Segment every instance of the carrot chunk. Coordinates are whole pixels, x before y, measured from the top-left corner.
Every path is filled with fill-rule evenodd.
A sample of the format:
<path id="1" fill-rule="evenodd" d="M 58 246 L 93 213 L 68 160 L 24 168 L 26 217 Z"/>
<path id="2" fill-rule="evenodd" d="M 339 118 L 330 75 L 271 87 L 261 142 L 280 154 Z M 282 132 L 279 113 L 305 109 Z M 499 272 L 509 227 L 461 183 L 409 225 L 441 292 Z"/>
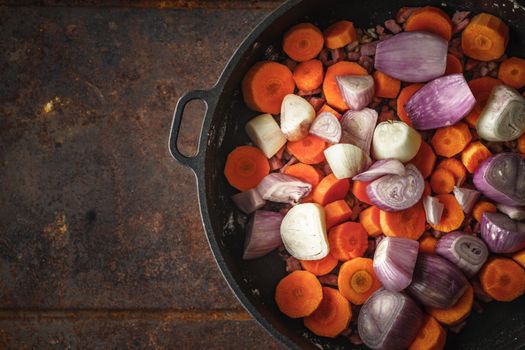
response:
<path id="1" fill-rule="evenodd" d="M 369 236 L 374 237 L 378 236 L 382 233 L 380 221 L 380 209 L 375 206 L 371 206 L 360 212 L 359 221 L 367 232 Z"/>
<path id="2" fill-rule="evenodd" d="M 344 111 L 349 108 L 340 92 L 339 88 L 336 81 L 336 76 L 345 75 L 367 75 L 368 73 L 364 67 L 354 62 L 342 61 L 328 67 L 323 84 L 323 92 L 327 102 L 330 106 L 340 111 Z"/>
<path id="3" fill-rule="evenodd" d="M 317 59 L 313 59 L 306 61 L 302 62 L 297 65 L 293 73 L 293 78 L 298 89 L 300 90 L 311 91 L 316 89 L 320 87 L 323 81 L 324 75 L 323 65 L 321 61 Z"/>
<path id="4" fill-rule="evenodd" d="M 468 288 L 463 295 L 454 305 L 447 309 L 443 309 L 428 307 L 427 312 L 431 315 L 438 321 L 443 324 L 450 326 L 456 325 L 464 321 L 469 315 L 472 309 L 473 301 L 474 294 L 472 286 L 469 284 Z"/>
<path id="5" fill-rule="evenodd" d="M 458 154 L 472 141 L 472 136 L 466 123 L 459 122 L 457 124 L 437 129 L 431 141 L 433 147 L 437 155 L 449 158 Z"/>
<path id="6" fill-rule="evenodd" d="M 423 323 L 419 331 L 417 336 L 413 342 L 409 347 L 408 350 L 441 350 L 444 348 L 446 341 L 446 332 L 442 326 L 431 316 L 426 313 L 424 317 Z"/>
<path id="7" fill-rule="evenodd" d="M 461 155 L 461 159 L 463 164 L 469 173 L 473 174 L 479 166 L 487 159 L 493 155 L 481 142 L 477 141 L 469 144 L 463 151 Z"/>
<path id="8" fill-rule="evenodd" d="M 407 20 L 405 28 L 406 31 L 424 31 L 433 33 L 443 38 L 448 41 L 452 38 L 452 22 L 447 14 L 439 8 L 427 6 L 428 7 L 423 7 L 414 11 Z"/>
<path id="9" fill-rule="evenodd" d="M 439 231 L 446 232 L 450 232 L 458 229 L 461 225 L 464 219 L 464 215 L 463 211 L 461 207 L 454 196 L 450 194 L 440 194 L 435 197 L 444 205 L 443 213 L 441 219 L 437 225 L 430 224 L 433 228 Z"/>
<path id="10" fill-rule="evenodd" d="M 524 268 L 525 268 L 525 249 L 522 250 L 517 252 L 512 255 L 513 260 L 517 262 L 519 264 Z"/>
<path id="11" fill-rule="evenodd" d="M 301 162 L 307 164 L 319 164 L 325 160 L 324 151 L 329 145 L 322 139 L 314 135 L 311 134 L 298 141 L 289 141 L 287 145 L 287 150 Z"/>
<path id="12" fill-rule="evenodd" d="M 357 33 L 354 27 L 352 22 L 343 20 L 344 21 L 339 21 L 329 26 L 324 32 L 324 38 L 326 47 L 330 49 L 334 49 L 341 48 L 356 40 L 357 40 Z"/>
<path id="13" fill-rule="evenodd" d="M 373 75 L 374 81 L 375 91 L 375 95 L 378 97 L 387 98 L 391 99 L 396 98 L 400 90 L 401 83 L 400 81 L 385 74 L 379 71 L 375 71 Z"/>
<path id="14" fill-rule="evenodd" d="M 350 304 L 347 299 L 342 296 L 340 292 L 332 288 L 326 287 L 322 287 L 323 298 L 319 306 L 311 315 L 304 318 L 304 326 L 315 334 L 319 336 L 334 338 L 346 329 L 348 328 L 352 315 Z"/>
<path id="15" fill-rule="evenodd" d="M 315 275 L 307 271 L 300 270 L 296 270 L 283 278 L 277 285 L 275 295 L 275 300 L 280 311 L 289 317 L 294 318 L 298 318 L 307 316 L 313 313 L 319 306 L 323 298 L 322 287 L 319 281 Z"/>
<path id="16" fill-rule="evenodd" d="M 360 223 L 352 222 L 345 222 L 330 229 L 328 237 L 330 248 L 330 252 L 333 257 L 341 261 L 344 261 L 358 257 L 363 256 L 368 247 L 368 234 Z"/>
<path id="17" fill-rule="evenodd" d="M 298 163 L 290 166 L 284 170 L 285 174 L 295 177 L 302 181 L 306 182 L 310 184 L 314 187 L 318 185 L 321 180 L 322 180 L 323 176 L 322 172 L 318 169 L 310 165 L 302 163 Z"/>
<path id="18" fill-rule="evenodd" d="M 401 90 L 399 94 L 396 102 L 397 106 L 397 114 L 400 120 L 404 122 L 410 126 L 412 126 L 411 121 L 405 109 L 406 104 L 412 95 L 416 93 L 419 89 L 423 87 L 423 84 L 416 83 L 418 84 L 412 84 L 405 87 Z"/>
<path id="19" fill-rule="evenodd" d="M 487 201 L 478 201 L 475 205 L 472 210 L 472 215 L 480 224 L 481 222 L 482 216 L 484 212 L 497 212 L 497 208 L 494 204 Z"/>
<path id="20" fill-rule="evenodd" d="M 294 92 L 295 85 L 291 70 L 286 66 L 275 62 L 267 61 L 255 63 L 250 69 L 243 79 L 242 84 L 242 90 L 244 101 L 249 108 L 256 111 L 273 114 L 279 114 L 281 110 L 281 105 L 285 96 Z"/>
<path id="21" fill-rule="evenodd" d="M 430 234 L 429 233 L 425 233 L 419 240 L 419 252 L 423 253 L 434 254 L 435 254 L 436 247 L 437 243 L 437 239 Z"/>
<path id="22" fill-rule="evenodd" d="M 410 164 L 411 163 L 416 166 L 421 173 L 424 178 L 426 178 L 431 175 L 433 169 L 436 162 L 437 157 L 432 148 L 428 143 L 422 141 L 418 152 L 415 157 L 410 160 Z"/>
<path id="23" fill-rule="evenodd" d="M 325 213 L 326 227 L 328 229 L 347 220 L 349 220 L 352 214 L 352 210 L 348 205 L 345 200 L 341 199 L 330 203 L 324 206 Z"/>
<path id="24" fill-rule="evenodd" d="M 465 180 L 467 175 L 467 171 L 464 165 L 458 159 L 452 158 L 448 158 L 442 160 L 437 167 L 438 169 L 442 168 L 447 170 L 451 172 L 454 176 L 454 183 L 458 186 L 462 185 Z"/>
<path id="25" fill-rule="evenodd" d="M 407 238 L 415 240 L 419 239 L 425 230 L 426 220 L 426 215 L 422 203 L 418 202 L 417 204 L 407 209 L 395 212 L 380 211 L 380 223 L 382 231 L 386 236 Z"/>
<path id="26" fill-rule="evenodd" d="M 333 114 L 340 120 L 342 119 L 342 115 L 337 111 L 331 107 L 327 104 L 324 104 L 319 110 L 317 113 L 317 115 L 318 115 L 324 112 L 329 112 Z"/>
<path id="27" fill-rule="evenodd" d="M 241 191 L 245 191 L 256 187 L 265 176 L 269 174 L 270 169 L 269 162 L 265 155 L 258 148 L 251 146 L 241 146 L 236 148 L 228 155 L 224 171 L 225 176 L 230 185 Z"/>
<path id="28" fill-rule="evenodd" d="M 498 301 L 512 301 L 525 293 L 525 271 L 522 267 L 512 260 L 504 257 L 491 257 L 485 264 L 481 270 L 479 276 L 482 287 L 485 292 L 494 299 Z"/>
<path id="29" fill-rule="evenodd" d="M 447 53 L 447 59 L 446 70 L 444 75 L 447 75 L 459 73 L 463 73 L 463 67 L 461 61 L 458 57 L 454 55 L 449 53 L 448 55 Z"/>
<path id="30" fill-rule="evenodd" d="M 521 89 L 525 84 L 525 60 L 520 58 L 514 57 L 510 57 L 501 63 L 499 69 L 498 74 L 498 78 L 505 83 L 505 84 L 517 89 Z"/>
<path id="31" fill-rule="evenodd" d="M 283 38 L 283 45 L 282 43 L 283 50 L 290 58 L 296 61 L 301 62 L 310 60 L 318 56 L 322 49 L 324 44 L 324 40 L 322 32 L 317 27 L 310 23 L 300 23 L 289 29 L 285 34 Z"/>
<path id="32" fill-rule="evenodd" d="M 352 188 L 352 192 L 355 197 L 360 201 L 371 205 L 373 204 L 369 198 L 367 193 L 366 190 L 367 187 L 370 182 L 360 181 L 353 181 Z"/>
<path id="33" fill-rule="evenodd" d="M 455 179 L 453 174 L 448 170 L 444 168 L 437 168 L 432 174 L 430 180 L 430 184 L 432 189 L 434 193 L 441 194 L 445 194 L 450 193 L 453 191 L 455 184 Z"/>
<path id="34" fill-rule="evenodd" d="M 343 296 L 353 304 L 360 305 L 364 303 L 375 291 L 381 287 L 381 284 L 377 278 L 373 267 L 373 263 L 372 259 L 364 258 L 359 257 L 345 262 L 340 269 L 338 277 L 338 282 L 339 290 Z"/>
<path id="35" fill-rule="evenodd" d="M 317 276 L 325 275 L 331 272 L 338 264 L 338 260 L 334 258 L 330 253 L 327 256 L 321 259 L 317 260 L 300 260 L 300 263 L 303 269 L 308 271 Z"/>
<path id="36" fill-rule="evenodd" d="M 329 203 L 342 199 L 346 196 L 348 192 L 350 187 L 348 179 L 337 179 L 334 174 L 330 174 L 323 178 L 319 184 L 314 188 L 313 194 L 313 198 L 314 202 L 324 206 Z"/>
<path id="37" fill-rule="evenodd" d="M 462 49 L 466 55 L 474 59 L 482 61 L 489 61 L 498 59 L 504 54 L 508 41 L 509 28 L 500 18 L 486 13 L 481 13 L 474 17 L 463 31 L 461 39 Z"/>

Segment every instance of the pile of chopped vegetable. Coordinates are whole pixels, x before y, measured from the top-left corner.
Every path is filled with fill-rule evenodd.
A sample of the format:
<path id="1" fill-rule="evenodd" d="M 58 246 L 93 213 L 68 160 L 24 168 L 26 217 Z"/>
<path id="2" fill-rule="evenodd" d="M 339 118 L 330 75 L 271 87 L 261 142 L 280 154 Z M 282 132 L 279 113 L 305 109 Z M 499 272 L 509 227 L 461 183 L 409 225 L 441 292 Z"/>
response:
<path id="1" fill-rule="evenodd" d="M 253 144 L 237 147 L 228 156 L 224 172 L 230 185 L 241 191 L 232 198 L 238 208 L 251 217 L 245 240 L 244 259 L 257 259 L 279 248 L 289 273 L 276 287 L 275 300 L 280 310 L 290 318 L 304 318 L 305 328 L 322 337 L 346 336 L 354 345 L 362 342 L 372 349 L 443 349 L 448 331 L 460 331 L 472 309 L 481 309 L 482 302 L 515 300 L 525 292 L 525 99 L 518 90 L 525 86 L 525 59 L 505 56 L 509 30 L 503 20 L 486 13 L 455 12 L 452 19 L 438 7 L 404 8 L 391 20 L 368 30 L 356 29 L 351 21 L 338 21 L 322 31 L 310 22 L 292 26 L 283 37 L 282 52 L 267 50 L 267 59 L 252 66 L 242 81 L 243 100 L 252 110 L 262 113 L 247 122 L 245 129 Z"/>

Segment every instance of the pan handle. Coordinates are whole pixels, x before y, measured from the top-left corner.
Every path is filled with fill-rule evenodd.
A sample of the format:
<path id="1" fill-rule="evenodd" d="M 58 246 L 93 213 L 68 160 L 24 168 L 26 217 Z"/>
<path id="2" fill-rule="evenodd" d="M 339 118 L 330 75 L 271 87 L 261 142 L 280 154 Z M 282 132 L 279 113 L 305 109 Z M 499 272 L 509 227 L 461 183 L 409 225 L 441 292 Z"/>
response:
<path id="1" fill-rule="evenodd" d="M 205 115 L 203 121 L 203 126 L 211 113 L 210 104 L 215 98 L 215 92 L 212 88 L 211 90 L 195 90 L 187 92 L 180 97 L 176 105 L 173 117 L 172 125 L 169 137 L 169 149 L 172 156 L 180 163 L 185 166 L 189 167 L 195 171 L 197 171 L 199 161 L 203 154 L 203 151 L 200 146 L 200 141 L 196 154 L 192 156 L 187 156 L 181 153 L 177 145 L 178 136 L 180 131 L 182 118 L 185 106 L 192 100 L 200 100 L 204 102 L 205 106 Z"/>

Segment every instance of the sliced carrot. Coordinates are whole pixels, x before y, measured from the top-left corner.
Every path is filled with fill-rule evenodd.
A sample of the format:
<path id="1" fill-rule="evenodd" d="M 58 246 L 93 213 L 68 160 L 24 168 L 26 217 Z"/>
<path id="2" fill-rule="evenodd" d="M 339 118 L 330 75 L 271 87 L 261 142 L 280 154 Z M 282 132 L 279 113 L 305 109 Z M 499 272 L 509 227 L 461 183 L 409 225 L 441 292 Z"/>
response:
<path id="1" fill-rule="evenodd" d="M 356 40 L 357 40 L 357 33 L 354 27 L 352 22 L 343 20 L 344 21 L 339 21 L 329 26 L 324 32 L 324 38 L 326 47 L 330 49 L 334 49 L 341 48 Z"/>
<path id="2" fill-rule="evenodd" d="M 385 74 L 379 71 L 375 71 L 373 75 L 374 80 L 375 94 L 378 97 L 387 98 L 391 99 L 396 98 L 400 90 L 401 83 L 400 81 Z"/>
<path id="3" fill-rule="evenodd" d="M 323 81 L 324 75 L 323 65 L 321 61 L 317 59 L 313 59 L 311 60 L 305 61 L 298 64 L 294 70 L 293 74 L 293 78 L 298 89 L 300 90 L 311 91 L 316 89 L 320 87 Z"/>
<path id="4" fill-rule="evenodd" d="M 517 141 L 518 151 L 523 154 L 525 154 L 525 133 L 519 137 Z"/>
<path id="5" fill-rule="evenodd" d="M 319 164 L 325 160 L 324 151 L 329 145 L 322 139 L 314 135 L 309 135 L 304 138 L 298 141 L 291 142 L 291 141 L 287 143 L 287 148 L 290 153 L 294 156 L 301 162 L 307 164 Z"/>
<path id="6" fill-rule="evenodd" d="M 430 196 L 432 192 L 431 189 L 430 183 L 427 179 L 426 181 L 425 179 L 424 184 L 423 196 Z"/>
<path id="7" fill-rule="evenodd" d="M 468 84 L 476 100 L 476 104 L 470 112 L 465 118 L 467 122 L 471 127 L 476 128 L 479 117 L 481 112 L 484 108 L 486 104 L 492 90 L 495 86 L 503 84 L 500 80 L 490 77 L 486 76 L 469 81 Z"/>
<path id="8" fill-rule="evenodd" d="M 467 175 L 467 171 L 463 164 L 458 159 L 454 158 L 443 159 L 438 165 L 437 168 L 443 168 L 451 172 L 454 176 L 456 186 L 462 185 L 465 180 Z"/>
<path id="9" fill-rule="evenodd" d="M 341 199 L 330 203 L 324 206 L 326 226 L 327 229 L 329 229 L 335 225 L 339 224 L 347 220 L 349 220 L 352 214 L 352 210 L 348 205 L 345 200 Z"/>
<path id="10" fill-rule="evenodd" d="M 519 264 L 524 268 L 525 268 L 525 249 L 522 250 L 517 252 L 512 255 L 513 260 L 517 262 Z"/>
<path id="11" fill-rule="evenodd" d="M 415 339 L 409 347 L 408 350 L 441 350 L 444 348 L 446 341 L 446 330 L 437 322 L 435 318 L 427 314 L 425 314 L 422 325 L 419 330 L 418 334 Z"/>
<path id="12" fill-rule="evenodd" d="M 342 199 L 346 196 L 349 190 L 350 186 L 348 179 L 337 179 L 334 174 L 329 174 L 321 180 L 321 182 L 314 188 L 313 193 L 313 198 L 314 202 L 324 206 L 325 205 L 334 201 Z"/>
<path id="13" fill-rule="evenodd" d="M 485 292 L 494 299 L 498 301 L 512 301 L 525 293 L 525 270 L 513 260 L 502 257 L 491 257 L 485 264 L 481 270 L 479 276 L 482 287 Z"/>
<path id="14" fill-rule="evenodd" d="M 426 220 L 426 215 L 422 203 L 420 202 L 410 208 L 395 212 L 380 211 L 380 223 L 382 231 L 386 236 L 407 238 L 415 240 L 419 239 L 425 230 Z"/>
<path id="15" fill-rule="evenodd" d="M 520 58 L 515 57 L 511 57 L 501 62 L 498 73 L 498 78 L 506 84 L 517 89 L 521 89 L 525 84 L 525 60 Z"/>
<path id="16" fill-rule="evenodd" d="M 419 240 L 419 252 L 423 253 L 434 254 L 435 254 L 436 247 L 437 243 L 437 239 L 430 234 L 429 233 L 425 233 Z"/>
<path id="17" fill-rule="evenodd" d="M 301 263 L 302 268 L 308 271 L 317 276 L 325 275 L 331 272 L 338 264 L 338 260 L 334 258 L 330 253 L 327 256 L 319 260 L 300 260 L 300 265 Z"/>
<path id="18" fill-rule="evenodd" d="M 450 326 L 457 325 L 462 322 L 467 318 L 470 313 L 472 309 L 474 293 L 473 291 L 473 287 L 469 284 L 468 288 L 463 295 L 454 305 L 447 309 L 443 309 L 428 307 L 427 312 L 431 315 L 438 321 L 443 324 Z"/>
<path id="19" fill-rule="evenodd" d="M 323 84 L 323 92 L 327 102 L 330 106 L 340 111 L 344 111 L 348 109 L 348 107 L 341 94 L 336 81 L 336 76 L 353 75 L 366 75 L 368 74 L 367 70 L 357 63 L 345 61 L 342 61 L 328 67 Z"/>
<path id="20" fill-rule="evenodd" d="M 473 174 L 480 165 L 487 159 L 492 156 L 492 154 L 487 147 L 485 147 L 481 142 L 477 141 L 469 144 L 463 151 L 461 155 L 461 159 L 463 164 L 469 173 Z"/>
<path id="21" fill-rule="evenodd" d="M 437 168 L 432 174 L 430 180 L 430 184 L 432 189 L 434 193 L 441 194 L 445 194 L 450 193 L 453 191 L 455 184 L 455 179 L 453 174 L 448 170 L 444 168 Z"/>
<path id="22" fill-rule="evenodd" d="M 323 173 L 318 169 L 310 165 L 302 163 L 298 163 L 290 166 L 284 170 L 285 174 L 298 178 L 298 179 L 311 184 L 313 187 L 317 186 L 323 177 Z"/>
<path id="23" fill-rule="evenodd" d="M 444 75 L 448 75 L 452 74 L 461 73 L 463 72 L 463 67 L 460 59 L 455 55 L 449 53 L 447 56 L 446 70 L 444 74 Z"/>
<path id="24" fill-rule="evenodd" d="M 422 141 L 418 152 L 415 157 L 410 160 L 410 164 L 411 163 L 416 166 L 421 173 L 424 178 L 426 178 L 431 175 L 433 169 L 437 158 L 431 146 L 427 142 Z"/>
<path id="25" fill-rule="evenodd" d="M 484 212 L 497 212 L 497 208 L 496 207 L 493 203 L 486 201 L 481 200 L 477 202 L 474 206 L 472 210 L 472 215 L 480 224 L 481 222 L 482 216 Z"/>
<path id="26" fill-rule="evenodd" d="M 331 107 L 327 104 L 324 104 L 317 113 L 317 115 L 318 115 L 324 112 L 329 112 L 333 114 L 340 120 L 342 119 L 342 115 L 337 111 Z"/>
<path id="27" fill-rule="evenodd" d="M 251 146 L 241 146 L 236 148 L 228 155 L 224 171 L 225 176 L 231 186 L 239 190 L 243 191 L 251 189 L 257 186 L 264 177 L 269 174 L 270 170 L 269 161 L 259 148 Z"/>
<path id="28" fill-rule="evenodd" d="M 396 102 L 397 106 L 397 114 L 400 120 L 411 126 L 412 126 L 411 120 L 406 112 L 405 107 L 406 104 L 412 95 L 416 93 L 419 89 L 423 87 L 423 84 L 416 83 L 418 84 L 412 84 L 405 87 L 401 90 L 399 94 Z"/>
<path id="29" fill-rule="evenodd" d="M 375 206 L 371 206 L 360 212 L 359 217 L 359 221 L 367 232 L 369 236 L 374 237 L 379 236 L 382 232 L 380 222 L 380 209 Z"/>
<path id="30" fill-rule="evenodd" d="M 465 55 L 477 60 L 484 61 L 489 61 L 498 59 L 504 54 L 508 41 L 509 27 L 499 18 L 487 13 L 481 13 L 472 18 L 466 28 L 463 30 L 461 38 L 462 49 Z"/>
<path id="31" fill-rule="evenodd" d="M 431 141 L 433 147 L 437 155 L 450 158 L 458 154 L 471 142 L 472 138 L 469 128 L 466 123 L 459 122 L 457 124 L 437 129 Z"/>
<path id="32" fill-rule="evenodd" d="M 307 271 L 297 270 L 282 278 L 277 285 L 275 295 L 275 300 L 280 311 L 289 317 L 294 318 L 304 317 L 313 313 L 321 303 L 323 295 L 322 291 L 322 287 L 319 281 L 315 275 Z"/>
<path id="33" fill-rule="evenodd" d="M 457 201 L 454 195 L 448 194 L 441 194 L 436 196 L 440 203 L 442 203 L 444 207 L 441 219 L 437 225 L 430 224 L 433 228 L 439 231 L 446 232 L 450 232 L 458 229 L 461 225 L 464 219 L 464 215 L 463 211 L 461 207 Z"/>
<path id="34" fill-rule="evenodd" d="M 441 9 L 434 7 L 426 6 L 428 7 L 423 7 L 414 11 L 406 21 L 405 30 L 408 31 L 424 31 L 433 33 L 443 38 L 448 41 L 452 38 L 452 23 L 448 15 Z"/>
<path id="35" fill-rule="evenodd" d="M 310 60 L 318 56 L 322 49 L 324 44 L 324 40 L 322 32 L 317 27 L 310 23 L 300 23 L 289 29 L 285 34 L 283 38 L 283 45 L 282 43 L 283 50 L 290 58 L 296 61 L 301 62 Z"/>
<path id="36" fill-rule="evenodd" d="M 364 258 L 359 257 L 346 262 L 341 266 L 338 277 L 338 288 L 342 295 L 354 305 L 362 305 L 375 291 L 381 287 L 381 284 L 377 278 L 373 267 L 373 263 L 372 259 Z"/>
<path id="37" fill-rule="evenodd" d="M 311 315 L 304 318 L 304 326 L 315 334 L 319 336 L 334 338 L 335 337 L 348 328 L 352 315 L 350 304 L 347 299 L 343 297 L 339 291 L 335 289 L 327 287 L 323 287 L 323 298 L 319 306 Z"/>
<path id="38" fill-rule="evenodd" d="M 352 192 L 355 197 L 360 201 L 371 205 L 373 204 L 369 198 L 367 193 L 366 190 L 367 187 L 370 182 L 360 181 L 353 181 L 352 188 Z"/>
<path id="39" fill-rule="evenodd" d="M 280 113 L 282 101 L 286 95 L 294 92 L 295 85 L 291 70 L 286 66 L 275 62 L 267 61 L 261 61 L 252 66 L 243 79 L 242 84 L 242 90 L 244 101 L 248 107 L 253 110 L 265 113 L 276 114 Z"/>
<path id="40" fill-rule="evenodd" d="M 363 256 L 368 247 L 368 235 L 366 231 L 360 223 L 352 222 L 345 222 L 330 229 L 328 236 L 330 250 L 330 254 L 335 258 L 341 261 L 344 261 L 358 257 Z"/>

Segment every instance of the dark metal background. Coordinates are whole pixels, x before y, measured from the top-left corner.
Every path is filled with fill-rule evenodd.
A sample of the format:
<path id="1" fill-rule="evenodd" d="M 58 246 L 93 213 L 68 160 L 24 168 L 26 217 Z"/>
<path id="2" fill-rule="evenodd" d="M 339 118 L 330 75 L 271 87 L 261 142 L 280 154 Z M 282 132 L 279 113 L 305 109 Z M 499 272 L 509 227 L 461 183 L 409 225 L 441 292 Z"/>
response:
<path id="1" fill-rule="evenodd" d="M 184 91 L 212 85 L 235 49 L 249 32 L 277 3 L 273 2 L 211 1 L 108 1 L 4 1 L 0 7 L 0 349 L 195 349 L 279 348 L 275 341 L 244 312 L 219 273 L 206 241 L 199 216 L 194 176 L 170 157 L 165 144 L 174 104 Z M 186 113 L 182 146 L 193 150 L 203 109 L 197 105 Z"/>

